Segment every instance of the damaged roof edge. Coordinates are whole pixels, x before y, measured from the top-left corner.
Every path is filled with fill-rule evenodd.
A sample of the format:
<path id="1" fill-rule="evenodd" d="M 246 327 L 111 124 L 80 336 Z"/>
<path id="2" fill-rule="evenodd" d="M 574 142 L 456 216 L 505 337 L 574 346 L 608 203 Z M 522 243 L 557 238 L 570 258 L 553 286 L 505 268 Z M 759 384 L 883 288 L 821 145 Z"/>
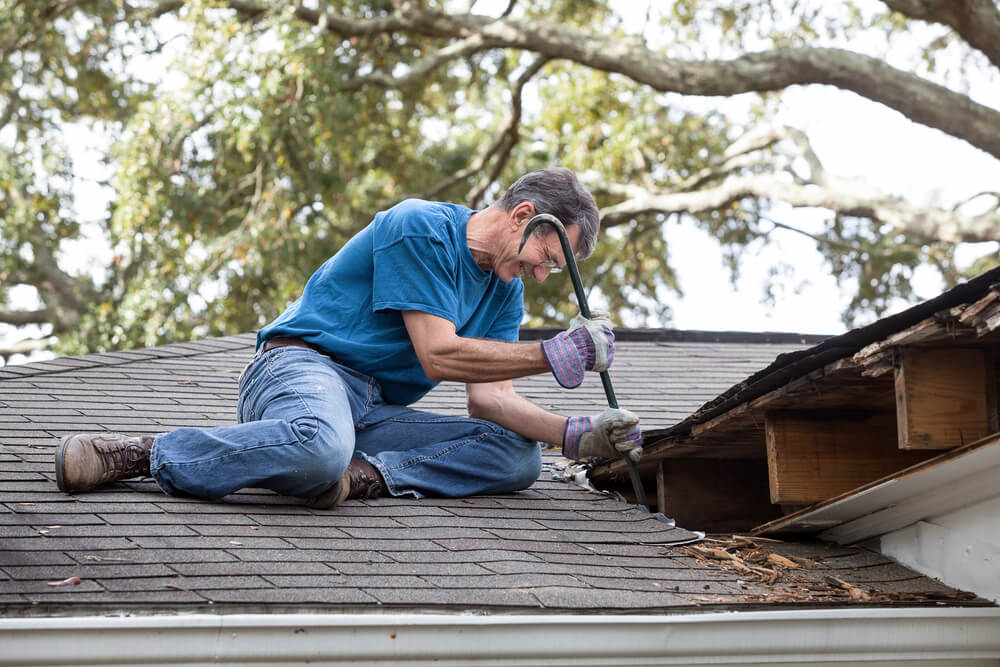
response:
<path id="1" fill-rule="evenodd" d="M 893 531 L 932 516 L 939 516 L 997 495 L 1000 491 L 996 485 L 1000 463 L 1000 434 L 993 434 L 980 440 L 948 451 L 898 472 L 760 526 L 750 532 L 754 535 L 769 535 L 823 531 L 819 537 L 842 544 L 852 544 Z"/>
<path id="2" fill-rule="evenodd" d="M 740 404 L 748 402 L 827 364 L 855 353 L 870 344 L 917 323 L 943 310 L 977 298 L 994 284 L 1000 282 L 1000 267 L 996 267 L 950 289 L 936 297 L 868 325 L 825 340 L 808 349 L 779 355 L 772 364 L 732 387 L 704 405 L 686 419 L 667 429 L 651 432 L 647 436 L 656 438 L 680 435 L 689 432 L 694 425 L 708 421 Z"/>

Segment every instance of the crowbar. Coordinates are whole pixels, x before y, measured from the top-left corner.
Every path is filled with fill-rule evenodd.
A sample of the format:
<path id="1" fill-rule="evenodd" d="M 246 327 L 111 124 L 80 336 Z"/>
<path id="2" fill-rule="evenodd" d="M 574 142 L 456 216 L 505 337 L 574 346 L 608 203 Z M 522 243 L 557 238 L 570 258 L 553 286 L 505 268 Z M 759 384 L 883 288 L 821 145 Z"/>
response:
<path id="1" fill-rule="evenodd" d="M 540 213 L 531 218 L 526 225 L 518 251 L 522 250 L 535 228 L 542 224 L 550 224 L 558 235 L 580 309 L 581 315 L 587 319 L 591 319 L 591 312 L 589 308 L 586 295 L 575 259 L 574 253 L 564 226 L 556 217 L 550 214 Z M 636 465 L 627 453 L 624 457 L 627 464 L 633 488 L 639 505 L 650 511 L 644 488 Z M 618 409 L 619 407 L 608 371 L 601 371 L 600 375 L 609 407 Z"/>

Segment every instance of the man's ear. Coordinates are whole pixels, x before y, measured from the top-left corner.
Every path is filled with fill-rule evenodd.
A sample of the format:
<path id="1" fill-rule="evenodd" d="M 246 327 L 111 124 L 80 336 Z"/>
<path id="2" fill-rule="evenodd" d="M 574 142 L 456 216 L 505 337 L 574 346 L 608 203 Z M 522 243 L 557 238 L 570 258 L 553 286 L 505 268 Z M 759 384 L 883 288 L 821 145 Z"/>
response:
<path id="1" fill-rule="evenodd" d="M 535 216 L 535 207 L 531 202 L 525 201 L 515 206 L 511 213 L 511 219 L 515 227 L 519 227 L 525 225 L 531 218 Z"/>

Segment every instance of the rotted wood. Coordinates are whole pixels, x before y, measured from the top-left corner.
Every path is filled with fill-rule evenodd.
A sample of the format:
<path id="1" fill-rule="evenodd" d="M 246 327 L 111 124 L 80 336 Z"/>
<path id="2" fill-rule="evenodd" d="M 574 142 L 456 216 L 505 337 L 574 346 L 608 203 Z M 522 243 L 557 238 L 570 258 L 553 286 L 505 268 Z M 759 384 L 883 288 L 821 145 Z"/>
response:
<path id="1" fill-rule="evenodd" d="M 666 496 L 667 490 L 665 477 L 664 462 L 661 460 L 657 462 L 656 476 L 657 502 L 657 511 L 668 516 L 667 511 Z"/>
<path id="2" fill-rule="evenodd" d="M 897 449 L 896 418 L 892 412 L 873 414 L 834 412 L 813 413 L 778 411 L 766 415 L 767 452 L 770 498 L 772 503 L 790 505 L 813 504 L 932 457 L 935 452 L 908 452 Z"/>
<path id="3" fill-rule="evenodd" d="M 958 318 L 961 323 L 975 328 L 977 335 L 981 337 L 986 336 L 1000 329 L 1000 285 L 992 285 L 989 293 L 974 303 L 963 309 Z"/>
<path id="4" fill-rule="evenodd" d="M 987 349 L 985 353 L 987 373 L 987 386 L 988 428 L 991 434 L 1000 432 L 1000 346 L 994 346 Z"/>
<path id="5" fill-rule="evenodd" d="M 711 532 L 742 531 L 782 516 L 781 509 L 769 503 L 766 463 L 762 460 L 749 461 L 726 459 L 671 459 L 662 461 L 664 480 L 664 505 L 668 510 L 667 514 L 679 524 Z"/>
<path id="6" fill-rule="evenodd" d="M 900 449 L 947 449 L 980 439 L 991 433 L 989 395 L 990 376 L 994 375 L 993 367 L 987 373 L 987 351 L 981 348 L 904 348 L 900 350 L 900 362 L 895 374 L 895 382 L 899 444 Z"/>

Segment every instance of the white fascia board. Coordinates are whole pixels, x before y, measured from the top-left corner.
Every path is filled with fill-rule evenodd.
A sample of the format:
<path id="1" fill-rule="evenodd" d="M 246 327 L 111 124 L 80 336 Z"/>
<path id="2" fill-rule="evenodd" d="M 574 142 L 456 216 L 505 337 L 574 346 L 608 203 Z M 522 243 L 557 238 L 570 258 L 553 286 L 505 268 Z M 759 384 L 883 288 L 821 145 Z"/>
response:
<path id="1" fill-rule="evenodd" d="M 990 535 L 994 540 L 983 539 L 983 535 L 966 529 L 962 526 L 949 526 L 921 521 L 881 537 L 879 550 L 885 555 L 910 568 L 939 580 L 952 587 L 975 592 L 979 596 L 1000 603 L 1000 544 L 996 543 L 997 534 Z"/>
<path id="2" fill-rule="evenodd" d="M 1000 608 L 867 608 L 849 609 L 627 616 L 533 615 L 497 616 L 391 614 L 275 614 L 40 618 L 0 619 L 0 665 L 150 665 L 340 664 L 364 667 L 387 666 L 488 667 L 508 666 L 719 665 L 881 665 L 885 664 L 994 665 L 1000 661 Z"/>

